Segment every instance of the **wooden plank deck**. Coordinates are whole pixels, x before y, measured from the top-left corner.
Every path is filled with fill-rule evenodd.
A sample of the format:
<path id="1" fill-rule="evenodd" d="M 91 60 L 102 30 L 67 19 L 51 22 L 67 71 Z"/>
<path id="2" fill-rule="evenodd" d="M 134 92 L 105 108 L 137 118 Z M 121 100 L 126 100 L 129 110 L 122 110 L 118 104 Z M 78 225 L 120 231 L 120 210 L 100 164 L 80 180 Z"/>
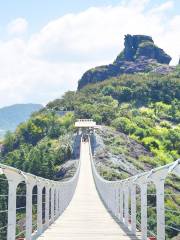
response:
<path id="1" fill-rule="evenodd" d="M 100 199 L 95 186 L 92 174 L 89 151 L 89 143 L 82 143 L 81 156 L 81 166 L 79 179 L 75 193 L 72 200 L 70 204 L 64 212 L 38 239 L 41 240 L 120 240 L 137 239 L 136 237 L 131 235 L 123 225 L 119 225 L 111 216 L 106 209 Z"/>

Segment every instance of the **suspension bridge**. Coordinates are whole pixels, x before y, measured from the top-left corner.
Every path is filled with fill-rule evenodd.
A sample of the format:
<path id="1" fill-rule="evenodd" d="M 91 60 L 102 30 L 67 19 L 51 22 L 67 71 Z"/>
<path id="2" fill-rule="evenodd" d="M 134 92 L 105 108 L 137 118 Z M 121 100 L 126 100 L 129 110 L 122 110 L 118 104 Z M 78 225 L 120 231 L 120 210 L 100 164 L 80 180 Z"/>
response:
<path id="1" fill-rule="evenodd" d="M 0 227 L 0 231 L 6 230 L 7 235 L 1 240 L 8 239 L 6 240 L 24 239 L 29 240 L 33 239 L 46 240 L 56 240 L 60 239 L 67 240 L 89 240 L 93 239 L 98 240 L 113 240 L 140 239 L 145 240 L 150 239 L 165 240 L 167 228 L 174 228 L 178 233 L 179 229 L 173 225 L 166 225 L 165 214 L 166 209 L 164 204 L 165 192 L 164 184 L 168 175 L 173 173 L 180 177 L 180 159 L 172 163 L 126 179 L 118 181 L 108 181 L 102 178 L 97 171 L 96 167 L 93 160 L 90 137 L 88 134 L 86 139 L 81 138 L 80 155 L 80 160 L 75 174 L 69 181 L 60 182 L 44 179 L 21 171 L 11 167 L 0 164 L 0 174 L 5 175 L 4 181 L 8 181 L 8 208 L 0 213 L 7 212 L 8 216 L 6 225 Z M 21 232 L 17 234 L 16 230 L 17 226 L 17 218 L 16 213 L 18 209 L 16 205 L 17 195 L 17 186 L 24 181 L 26 187 L 25 222 Z M 156 224 L 156 235 L 152 234 L 147 234 L 152 231 L 148 229 L 148 206 L 147 202 L 148 196 L 148 183 L 153 183 L 155 187 L 155 192 Z M 79 120 L 76 124 L 80 131 L 84 128 L 89 128 L 94 129 L 95 125 L 92 120 Z M 33 207 L 33 189 L 37 187 L 36 197 L 37 195 L 37 214 L 34 226 Z M 140 209 L 137 209 L 137 195 L 140 194 Z M 137 212 L 140 211 L 140 224 L 137 219 Z M 138 186 L 139 192 L 137 190 Z"/>

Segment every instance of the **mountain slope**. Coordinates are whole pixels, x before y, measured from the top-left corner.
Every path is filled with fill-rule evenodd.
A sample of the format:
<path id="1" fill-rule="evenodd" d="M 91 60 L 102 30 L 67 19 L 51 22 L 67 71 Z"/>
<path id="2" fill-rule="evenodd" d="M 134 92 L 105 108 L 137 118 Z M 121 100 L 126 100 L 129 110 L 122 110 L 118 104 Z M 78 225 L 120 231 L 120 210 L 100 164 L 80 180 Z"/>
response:
<path id="1" fill-rule="evenodd" d="M 38 111 L 43 107 L 42 105 L 38 104 L 16 104 L 11 106 L 5 107 L 0 109 L 0 136 L 1 136 L 7 131 L 14 131 L 18 125 L 19 124 L 22 122 L 23 122 L 28 119 L 33 112 Z"/>

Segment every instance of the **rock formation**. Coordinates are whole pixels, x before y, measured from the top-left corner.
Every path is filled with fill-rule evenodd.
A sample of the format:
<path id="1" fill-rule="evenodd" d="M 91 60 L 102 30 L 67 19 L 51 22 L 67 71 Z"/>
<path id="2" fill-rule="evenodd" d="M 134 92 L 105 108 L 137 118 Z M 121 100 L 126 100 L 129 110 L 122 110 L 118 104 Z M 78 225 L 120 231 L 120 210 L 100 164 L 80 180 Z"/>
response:
<path id="1" fill-rule="evenodd" d="M 161 74 L 168 74 L 173 68 L 168 65 L 172 58 L 168 55 L 160 48 L 155 45 L 153 40 L 150 36 L 140 35 L 129 35 L 129 34 L 125 36 L 124 49 L 117 57 L 113 64 L 97 67 L 88 71 L 83 75 L 78 84 L 78 89 L 82 88 L 88 84 L 97 82 L 102 81 L 111 77 L 114 77 L 123 74 L 131 74 L 139 72 L 155 72 Z"/>
<path id="2" fill-rule="evenodd" d="M 142 57 L 146 58 L 147 59 L 153 59 L 162 64 L 169 64 L 170 60 L 171 62 L 171 57 L 164 52 L 163 49 L 157 47 L 151 37 L 143 35 L 133 35 L 135 36 L 130 35 L 126 35 L 125 37 L 125 41 L 124 46 L 125 44 L 125 48 L 123 51 L 117 58 L 115 62 L 118 62 L 123 60 L 128 61 L 134 61 Z"/>

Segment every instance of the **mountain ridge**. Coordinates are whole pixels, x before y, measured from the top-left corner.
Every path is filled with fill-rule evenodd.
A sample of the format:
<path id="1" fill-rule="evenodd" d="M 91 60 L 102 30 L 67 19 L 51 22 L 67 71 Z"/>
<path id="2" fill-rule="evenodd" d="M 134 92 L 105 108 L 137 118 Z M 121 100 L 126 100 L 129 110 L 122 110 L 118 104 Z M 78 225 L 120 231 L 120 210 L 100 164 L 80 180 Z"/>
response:
<path id="1" fill-rule="evenodd" d="M 2 137 L 5 133 L 7 131 L 14 131 L 18 125 L 28 119 L 33 112 L 38 111 L 43 107 L 41 104 L 38 104 L 29 103 L 25 104 L 15 104 L 8 106 L 0 108 L 0 137 Z"/>

